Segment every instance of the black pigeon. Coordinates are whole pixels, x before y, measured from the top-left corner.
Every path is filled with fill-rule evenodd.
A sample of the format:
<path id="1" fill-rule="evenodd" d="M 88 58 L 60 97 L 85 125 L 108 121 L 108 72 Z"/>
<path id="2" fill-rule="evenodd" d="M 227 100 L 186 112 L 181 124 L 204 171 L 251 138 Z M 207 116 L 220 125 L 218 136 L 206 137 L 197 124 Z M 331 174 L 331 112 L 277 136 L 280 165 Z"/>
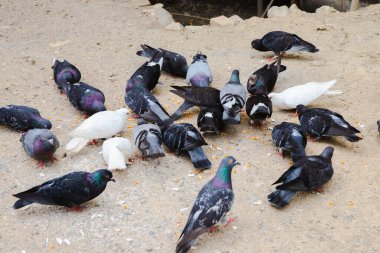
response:
<path id="1" fill-rule="evenodd" d="M 339 114 L 334 112 L 327 109 L 319 108 L 312 108 L 308 109 L 305 105 L 298 105 L 296 108 L 301 127 L 302 127 L 303 131 L 310 135 L 313 138 L 319 139 L 324 136 L 341 136 L 345 137 L 348 141 L 352 142 L 356 142 L 363 139 L 355 134 L 361 132 L 353 127 Z"/>
<path id="2" fill-rule="evenodd" d="M 198 236 L 206 232 L 219 222 L 226 223 L 226 215 L 232 207 L 234 199 L 234 195 L 232 187 L 231 174 L 233 167 L 239 164 L 234 157 L 228 156 L 222 160 L 218 169 L 213 179 L 210 180 L 207 184 L 203 186 L 196 199 L 188 218 L 188 220 L 180 237 L 176 249 L 176 253 L 185 253 L 189 251 L 191 247 L 195 242 Z"/>
<path id="3" fill-rule="evenodd" d="M 137 148 L 141 151 L 144 158 L 151 158 L 151 159 L 165 156 L 164 152 L 161 146 L 162 142 L 162 134 L 159 126 L 154 124 L 150 124 L 142 119 L 138 119 L 138 125 L 133 128 L 132 138 L 134 143 Z"/>
<path id="4" fill-rule="evenodd" d="M 32 129 L 22 134 L 21 139 L 25 152 L 31 157 L 42 162 L 47 161 L 52 161 L 54 160 L 53 156 L 56 150 L 59 148 L 60 144 L 58 140 L 54 134 L 50 130 L 44 129 Z"/>
<path id="5" fill-rule="evenodd" d="M 141 67 L 138 68 L 127 82 L 127 90 L 132 88 L 136 86 L 140 86 L 145 88 L 149 90 L 149 91 L 153 90 L 156 86 L 158 82 L 159 78 L 161 74 L 161 70 L 163 62 L 163 58 L 162 53 L 161 51 L 156 51 L 155 53 L 149 61 L 144 63 Z"/>
<path id="6" fill-rule="evenodd" d="M 252 123 L 256 123 L 260 124 L 268 118 L 270 118 L 272 114 L 272 103 L 271 101 L 265 92 L 264 93 L 256 92 L 256 94 L 249 97 L 246 102 L 246 112 L 249 117 L 250 118 Z"/>
<path id="7" fill-rule="evenodd" d="M 52 69 L 53 69 L 54 79 L 55 83 L 57 84 L 58 88 L 62 90 L 67 83 L 73 84 L 79 82 L 81 78 L 81 74 L 79 70 L 73 65 L 67 61 L 65 60 L 58 59 L 58 60 L 54 59 Z"/>
<path id="8" fill-rule="evenodd" d="M 7 125 L 16 130 L 21 131 L 25 131 L 36 128 L 51 129 L 52 125 L 50 121 L 46 119 L 42 118 L 38 110 L 30 107 L 25 106 L 13 105 L 7 105 L 7 106 L 0 108 L 0 124 Z"/>
<path id="9" fill-rule="evenodd" d="M 192 86 L 193 87 L 208 87 L 212 81 L 213 79 L 211 71 L 207 62 L 207 56 L 202 54 L 203 53 L 199 52 L 193 57 L 193 60 L 191 64 L 188 69 L 186 77 L 186 82 Z"/>
<path id="10" fill-rule="evenodd" d="M 378 131 L 380 135 L 380 120 L 377 121 Z"/>
<path id="11" fill-rule="evenodd" d="M 194 106 L 219 109 L 223 111 L 223 107 L 221 105 L 220 98 L 220 92 L 218 89 L 210 87 L 198 87 L 170 86 L 176 90 L 169 90 L 173 93 L 185 99 L 182 105 L 178 108 L 176 112 L 172 114 L 172 119 L 175 120 L 179 118 L 184 112 Z"/>
<path id="12" fill-rule="evenodd" d="M 145 44 L 141 45 L 142 51 L 137 51 L 136 55 L 142 56 L 148 58 L 152 58 L 154 54 L 159 50 L 162 54 L 163 58 L 162 71 L 172 75 L 184 78 L 186 78 L 186 76 L 188 68 L 187 62 L 185 57 L 177 53 L 160 48 L 157 49 L 152 47 Z"/>
<path id="13" fill-rule="evenodd" d="M 278 208 L 282 208 L 289 204 L 293 196 L 299 191 L 303 191 L 318 190 L 332 178 L 334 171 L 331 163 L 331 159 L 333 155 L 334 149 L 333 147 L 327 146 L 319 156 L 308 156 L 304 157 L 293 164 L 274 184 L 283 183 L 277 186 L 275 191 L 268 195 L 268 201 L 274 206 Z"/>
<path id="14" fill-rule="evenodd" d="M 290 152 L 293 162 L 295 162 L 302 158 L 306 156 L 305 149 L 307 142 L 306 134 L 302 130 L 300 125 L 292 123 L 287 122 L 283 122 L 275 126 L 272 131 L 272 138 L 273 142 L 278 149 L 281 154 L 285 152 Z"/>
<path id="15" fill-rule="evenodd" d="M 13 208 L 18 209 L 33 203 L 37 203 L 47 205 L 52 205 L 65 206 L 70 208 L 77 207 L 82 204 L 93 199 L 99 195 L 105 190 L 106 186 L 109 181 L 115 181 L 111 172 L 105 169 L 101 169 L 91 173 L 83 171 L 73 172 L 58 178 L 50 180 L 40 185 L 23 192 L 12 195 L 20 199 L 14 203 Z"/>
<path id="16" fill-rule="evenodd" d="M 126 103 L 132 111 L 141 117 L 147 120 L 155 122 L 160 125 L 160 127 L 168 126 L 173 123 L 173 121 L 166 111 L 161 105 L 157 99 L 152 95 L 150 91 L 141 86 L 137 86 L 126 91 L 125 100 Z"/>
<path id="17" fill-rule="evenodd" d="M 178 155 L 182 151 L 186 151 L 190 156 L 195 168 L 202 170 L 210 168 L 212 164 L 208 159 L 203 150 L 201 146 L 208 145 L 196 128 L 192 125 L 188 123 L 180 123 L 178 124 L 174 124 L 170 126 L 164 131 L 163 135 L 163 139 L 164 143 Z"/>
<path id="18" fill-rule="evenodd" d="M 265 86 L 268 93 L 272 92 L 277 80 L 278 75 L 277 70 L 277 68 L 273 65 L 277 62 L 274 62 L 270 64 L 267 64 L 261 68 L 255 71 L 249 78 L 247 82 L 247 89 L 250 94 L 254 95 L 256 91 L 257 88 L 261 86 Z M 286 66 L 282 65 L 281 64 L 280 71 L 281 72 L 286 70 Z"/>
<path id="19" fill-rule="evenodd" d="M 197 121 L 197 125 L 200 130 L 202 133 L 219 134 L 222 129 L 224 128 L 223 115 L 223 110 L 216 108 L 215 109 L 211 108 L 202 108 L 199 114 L 198 115 Z"/>
<path id="20" fill-rule="evenodd" d="M 64 90 L 70 102 L 74 107 L 80 111 L 84 112 L 89 115 L 102 111 L 106 111 L 105 102 L 105 97 L 102 91 L 87 84 L 82 82 L 78 82 L 80 83 L 68 84 L 64 85 Z"/>

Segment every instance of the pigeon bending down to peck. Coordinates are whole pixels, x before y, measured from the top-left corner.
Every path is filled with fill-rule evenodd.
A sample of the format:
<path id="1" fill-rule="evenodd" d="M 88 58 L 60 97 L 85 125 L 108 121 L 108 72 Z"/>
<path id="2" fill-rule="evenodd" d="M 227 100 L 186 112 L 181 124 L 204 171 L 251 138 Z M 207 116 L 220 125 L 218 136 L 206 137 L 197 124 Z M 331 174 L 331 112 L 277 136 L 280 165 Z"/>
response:
<path id="1" fill-rule="evenodd" d="M 219 222 L 226 223 L 226 214 L 231 210 L 234 199 L 234 195 L 232 187 L 231 174 L 233 167 L 239 164 L 234 157 L 228 156 L 223 159 L 213 179 L 212 179 L 205 185 L 201 189 L 197 197 L 189 215 L 188 220 L 182 232 L 176 247 L 176 253 L 185 253 L 189 251 L 191 247 L 195 242 L 198 236 L 208 231 Z"/>
<path id="2" fill-rule="evenodd" d="M 38 110 L 30 107 L 17 105 L 7 105 L 7 106 L 0 108 L 0 124 L 7 125 L 16 130 L 21 131 L 25 131 L 36 128 L 43 129 L 51 129 L 52 125 L 50 121 L 42 117 L 41 116 Z"/>
<path id="3" fill-rule="evenodd" d="M 251 119 L 251 123 L 258 124 L 262 124 L 266 119 L 271 117 L 272 113 L 272 103 L 268 96 L 264 93 L 261 93 L 263 94 L 257 92 L 257 93 L 249 97 L 246 102 L 246 112 L 250 119 Z"/>
<path id="4" fill-rule="evenodd" d="M 79 152 L 90 140 L 95 139 L 109 138 L 115 135 L 123 130 L 129 114 L 129 109 L 122 108 L 115 111 L 104 111 L 96 113 L 91 116 L 83 121 L 76 129 L 69 133 L 69 136 L 73 137 L 70 141 L 66 146 L 66 150 L 73 153 Z"/>
<path id="5" fill-rule="evenodd" d="M 108 170 L 121 169 L 127 169 L 126 164 L 132 164 L 128 161 L 134 154 L 134 146 L 128 139 L 120 137 L 113 137 L 103 142 L 102 151 L 103 157 L 108 166 Z"/>
<path id="6" fill-rule="evenodd" d="M 132 138 L 135 145 L 141 152 L 144 159 L 145 158 L 152 159 L 165 156 L 164 151 L 162 148 L 162 134 L 160 129 L 158 125 L 149 123 L 142 119 L 138 119 L 138 125 L 134 127 L 132 134 L 133 136 Z"/>
<path id="7" fill-rule="evenodd" d="M 212 81 L 213 79 L 211 71 L 209 66 L 207 62 L 207 56 L 202 54 L 203 53 L 199 52 L 193 57 L 193 60 L 191 64 L 188 69 L 186 77 L 186 82 L 193 87 L 208 87 Z"/>
<path id="8" fill-rule="evenodd" d="M 174 124 L 168 127 L 163 133 L 163 140 L 166 145 L 178 155 L 181 151 L 185 151 L 189 154 L 195 168 L 202 170 L 210 168 L 212 164 L 208 159 L 203 150 L 201 146 L 208 145 L 196 128 L 192 125 L 188 123 L 180 123 L 178 124 Z"/>
<path id="9" fill-rule="evenodd" d="M 197 121 L 197 125 L 201 132 L 201 133 L 218 134 L 219 134 L 222 129 L 224 128 L 223 115 L 223 110 L 218 108 L 212 109 L 214 108 L 208 108 L 204 107 L 206 108 L 202 108 L 198 115 Z"/>
<path id="10" fill-rule="evenodd" d="M 53 62 L 53 67 L 52 65 L 54 80 L 60 90 L 63 91 L 64 86 L 68 84 L 72 84 L 77 83 L 79 82 L 81 78 L 81 74 L 79 70 L 79 69 L 69 62 L 65 60 L 61 59 L 54 59 Z"/>
<path id="11" fill-rule="evenodd" d="M 148 58 L 152 58 L 154 54 L 159 50 L 162 54 L 163 58 L 162 71 L 163 71 L 174 76 L 183 77 L 181 78 L 186 78 L 186 76 L 188 68 L 187 62 L 185 57 L 175 52 L 170 51 L 160 48 L 154 48 L 148 45 L 144 44 L 145 45 L 141 45 L 142 50 L 136 52 L 137 55 L 142 56 Z"/>
<path id="12" fill-rule="evenodd" d="M 289 204 L 294 195 L 299 191 L 305 191 L 318 190 L 332 178 L 334 172 L 331 161 L 334 152 L 334 148 L 327 146 L 319 156 L 307 156 L 302 158 L 293 164 L 274 184 L 282 183 L 276 186 L 276 190 L 268 195 L 268 201 L 274 206 L 278 208 L 282 208 Z"/>
<path id="13" fill-rule="evenodd" d="M 360 133 L 360 131 L 352 126 L 339 114 L 327 109 L 321 108 L 312 108 L 308 109 L 305 105 L 298 105 L 296 108 L 301 127 L 305 133 L 309 135 L 313 138 L 319 139 L 325 136 L 331 137 L 332 136 L 341 136 L 345 137 L 348 141 L 352 142 L 356 142 L 363 139 L 355 134 Z"/>
<path id="14" fill-rule="evenodd" d="M 83 171 L 73 172 L 58 178 L 53 179 L 32 188 L 26 191 L 12 195 L 19 199 L 14 203 L 13 208 L 18 209 L 31 204 L 36 203 L 46 205 L 54 205 L 63 206 L 71 208 L 80 206 L 82 204 L 95 198 L 104 191 L 109 181 L 115 181 L 111 172 L 105 169 L 101 169 L 91 173 Z"/>

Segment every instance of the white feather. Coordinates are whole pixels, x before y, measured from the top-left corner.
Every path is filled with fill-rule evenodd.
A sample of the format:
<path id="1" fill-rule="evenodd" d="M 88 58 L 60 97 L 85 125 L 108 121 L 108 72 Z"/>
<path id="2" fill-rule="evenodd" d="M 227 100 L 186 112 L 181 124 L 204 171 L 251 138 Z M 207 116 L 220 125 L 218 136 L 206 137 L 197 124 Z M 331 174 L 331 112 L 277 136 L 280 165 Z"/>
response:
<path id="1" fill-rule="evenodd" d="M 273 105 L 281 109 L 285 110 L 294 109 L 297 105 L 302 104 L 306 106 L 313 102 L 315 100 L 322 95 L 327 93 L 332 94 L 340 94 L 338 90 L 338 92 L 329 91 L 330 88 L 336 84 L 336 80 L 332 80 L 327 82 L 310 82 L 303 85 L 300 85 L 289 88 L 280 93 L 270 93 L 269 97 L 272 101 Z"/>
<path id="2" fill-rule="evenodd" d="M 66 149 L 71 152 L 77 152 L 86 145 L 87 141 L 92 139 L 109 138 L 115 135 L 123 130 L 129 114 L 128 110 L 124 108 L 114 111 L 104 111 L 96 113 L 82 122 L 76 129 L 69 133 L 69 136 L 75 138 L 66 145 Z"/>
<path id="3" fill-rule="evenodd" d="M 119 137 L 116 137 L 109 139 L 104 142 L 102 147 L 102 151 L 103 157 L 108 166 L 108 169 L 112 170 L 113 169 L 126 169 L 126 164 L 129 163 L 128 161 L 131 156 L 135 153 L 135 148 L 134 146 L 128 139 Z"/>

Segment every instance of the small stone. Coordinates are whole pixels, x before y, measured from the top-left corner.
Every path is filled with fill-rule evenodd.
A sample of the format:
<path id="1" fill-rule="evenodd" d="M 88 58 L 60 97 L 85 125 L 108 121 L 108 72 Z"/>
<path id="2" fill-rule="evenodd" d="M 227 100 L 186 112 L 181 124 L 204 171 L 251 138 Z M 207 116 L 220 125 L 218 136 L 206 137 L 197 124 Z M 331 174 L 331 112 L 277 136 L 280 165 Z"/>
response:
<path id="1" fill-rule="evenodd" d="M 186 32 L 191 32 L 195 33 L 194 32 L 202 30 L 204 27 L 205 26 L 193 26 L 189 25 L 191 26 L 185 26 L 185 28 L 184 28 Z"/>
<path id="2" fill-rule="evenodd" d="M 159 24 L 163 27 L 164 27 L 174 22 L 174 21 L 170 13 L 164 9 L 162 8 L 157 8 L 154 14 L 156 17 Z"/>
<path id="3" fill-rule="evenodd" d="M 299 9 L 297 5 L 295 4 L 294 4 L 289 7 L 289 11 L 290 15 L 297 15 L 303 14 L 307 13 Z"/>
<path id="4" fill-rule="evenodd" d="M 229 26 L 234 24 L 234 21 L 229 19 L 229 18 L 225 17 L 227 16 L 221 15 L 223 16 L 216 17 L 211 19 L 210 22 L 210 26 L 216 26 L 220 27 Z"/>
<path id="5" fill-rule="evenodd" d="M 314 13 L 321 14 L 328 14 L 340 12 L 338 11 L 332 7 L 324 5 L 324 6 L 321 7 L 315 10 L 317 11 Z"/>
<path id="6" fill-rule="evenodd" d="M 233 21 L 234 25 L 236 25 L 245 21 L 240 17 L 238 15 L 234 15 L 228 18 Z"/>
<path id="7" fill-rule="evenodd" d="M 279 6 L 274 6 L 269 9 L 267 13 L 268 18 L 270 18 L 282 16 L 288 16 L 290 12 L 289 11 L 288 7 L 284 5 L 284 6 L 277 7 Z"/>
<path id="8" fill-rule="evenodd" d="M 181 24 L 177 22 L 172 22 L 174 23 L 171 23 L 163 28 L 166 30 L 175 31 L 182 31 L 184 28 Z"/>
<path id="9" fill-rule="evenodd" d="M 128 242 L 132 242 L 134 240 L 131 238 L 126 238 L 127 243 Z"/>
<path id="10" fill-rule="evenodd" d="M 60 238 L 56 238 L 56 240 L 58 244 L 62 244 L 63 242 L 64 241 Z"/>
<path id="11" fill-rule="evenodd" d="M 71 243 L 68 239 L 64 239 L 63 242 L 64 242 L 68 245 L 72 244 Z"/>

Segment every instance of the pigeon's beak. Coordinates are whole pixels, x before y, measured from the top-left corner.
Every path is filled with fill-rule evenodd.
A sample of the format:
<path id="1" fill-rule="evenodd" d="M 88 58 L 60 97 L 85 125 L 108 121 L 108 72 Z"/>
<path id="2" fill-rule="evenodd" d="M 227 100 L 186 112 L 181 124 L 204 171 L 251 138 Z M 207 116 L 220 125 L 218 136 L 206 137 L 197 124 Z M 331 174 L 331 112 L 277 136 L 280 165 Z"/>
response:
<path id="1" fill-rule="evenodd" d="M 111 178 L 113 179 L 110 179 L 110 181 L 116 182 L 115 179 Z"/>
<path id="2" fill-rule="evenodd" d="M 239 165 L 241 165 L 241 163 L 236 161 L 234 164 L 234 166 Z"/>

